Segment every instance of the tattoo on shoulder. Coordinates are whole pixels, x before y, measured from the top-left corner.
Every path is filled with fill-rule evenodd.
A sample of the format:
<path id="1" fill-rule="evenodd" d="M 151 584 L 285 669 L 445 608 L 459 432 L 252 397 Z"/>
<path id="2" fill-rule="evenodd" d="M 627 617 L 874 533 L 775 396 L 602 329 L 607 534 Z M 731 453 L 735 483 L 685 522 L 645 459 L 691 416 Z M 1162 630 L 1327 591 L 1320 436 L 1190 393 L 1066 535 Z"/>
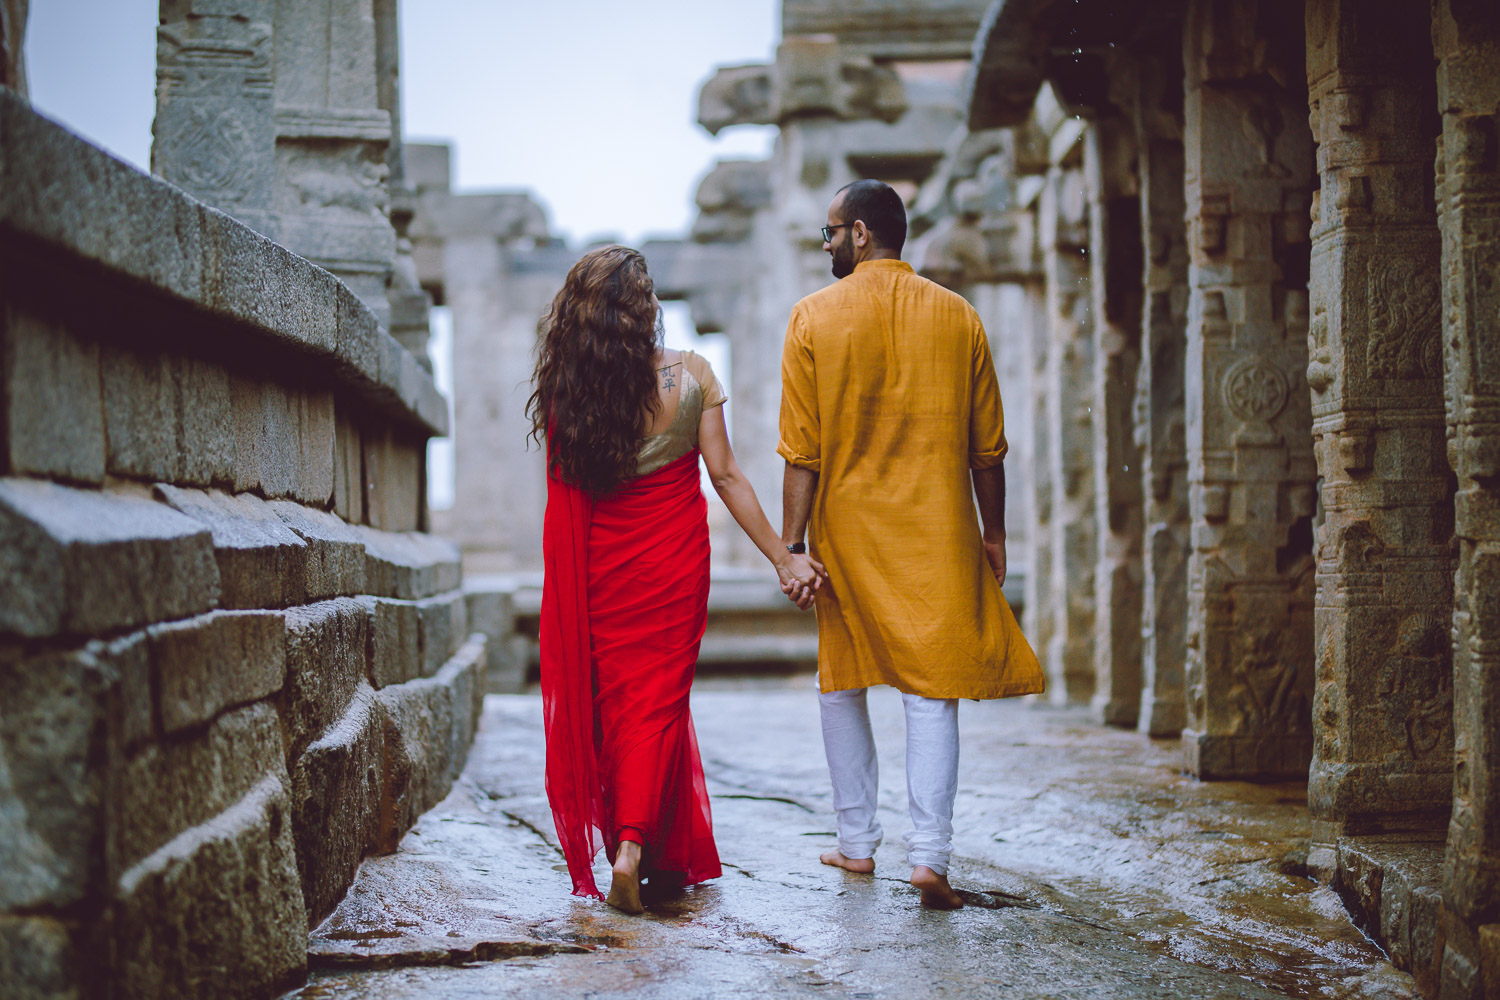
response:
<path id="1" fill-rule="evenodd" d="M 673 373 L 669 370 L 662 371 L 663 379 L 663 391 L 670 391 L 676 384 Z"/>

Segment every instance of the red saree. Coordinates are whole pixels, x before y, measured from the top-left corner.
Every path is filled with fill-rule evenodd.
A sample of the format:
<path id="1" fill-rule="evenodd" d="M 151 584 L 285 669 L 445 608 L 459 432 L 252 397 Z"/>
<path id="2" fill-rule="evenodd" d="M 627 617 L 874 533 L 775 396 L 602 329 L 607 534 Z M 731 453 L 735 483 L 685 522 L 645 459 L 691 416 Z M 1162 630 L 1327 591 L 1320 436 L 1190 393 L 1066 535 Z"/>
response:
<path id="1" fill-rule="evenodd" d="M 621 837 L 643 844 L 643 873 L 676 873 L 686 885 L 720 876 L 705 782 L 689 710 L 689 693 L 704 630 L 709 579 L 709 546 L 705 503 L 700 484 L 697 449 L 657 471 L 625 484 L 613 495 L 599 500 L 549 475 L 543 540 L 545 574 L 540 625 L 541 678 L 546 740 L 546 789 L 575 894 L 601 898 L 592 873 L 593 857 L 605 846 L 611 858 Z"/>

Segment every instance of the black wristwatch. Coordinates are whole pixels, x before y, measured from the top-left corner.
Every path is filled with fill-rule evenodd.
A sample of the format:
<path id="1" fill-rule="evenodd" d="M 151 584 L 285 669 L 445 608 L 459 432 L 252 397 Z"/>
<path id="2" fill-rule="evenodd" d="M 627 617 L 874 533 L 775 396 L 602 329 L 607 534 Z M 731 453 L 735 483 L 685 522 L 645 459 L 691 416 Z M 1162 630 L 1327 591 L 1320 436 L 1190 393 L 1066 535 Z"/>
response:
<path id="1" fill-rule="evenodd" d="M 807 550 L 805 542 L 800 541 L 795 543 L 789 544 L 786 547 L 789 553 L 794 554 L 805 554 Z"/>

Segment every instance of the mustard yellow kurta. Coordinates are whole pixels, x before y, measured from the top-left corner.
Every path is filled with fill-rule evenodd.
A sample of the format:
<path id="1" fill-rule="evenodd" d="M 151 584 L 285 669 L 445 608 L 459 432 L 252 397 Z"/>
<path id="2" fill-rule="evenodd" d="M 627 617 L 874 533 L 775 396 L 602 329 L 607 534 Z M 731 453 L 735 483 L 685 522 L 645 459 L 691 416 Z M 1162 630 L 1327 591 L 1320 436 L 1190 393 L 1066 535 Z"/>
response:
<path id="1" fill-rule="evenodd" d="M 906 693 L 935 698 L 999 698 L 1043 691 L 1044 675 L 985 559 L 969 472 L 1001 464 L 1006 452 L 1001 402 L 987 339 L 977 314 L 963 298 L 918 275 L 901 260 L 862 261 L 851 275 L 799 302 L 792 312 L 784 348 L 779 453 L 790 463 L 820 473 L 809 526 L 810 550 L 826 567 L 831 585 L 816 596 L 820 687 L 824 692 L 886 684 Z"/>

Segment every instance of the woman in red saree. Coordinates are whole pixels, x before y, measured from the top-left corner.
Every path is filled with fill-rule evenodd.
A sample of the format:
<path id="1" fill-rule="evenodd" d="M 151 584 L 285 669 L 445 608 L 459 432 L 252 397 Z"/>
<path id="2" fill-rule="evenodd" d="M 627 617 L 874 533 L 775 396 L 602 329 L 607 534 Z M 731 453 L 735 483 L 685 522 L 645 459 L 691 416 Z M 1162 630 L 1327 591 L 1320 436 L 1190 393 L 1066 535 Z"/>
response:
<path id="1" fill-rule="evenodd" d="M 573 267 L 547 314 L 529 409 L 535 435 L 548 445 L 548 495 L 543 538 L 545 575 L 541 618 L 541 669 L 547 750 L 546 787 L 575 894 L 599 898 L 591 863 L 602 847 L 614 866 L 608 904 L 639 914 L 641 879 L 687 885 L 720 876 L 706 786 L 689 710 L 689 692 L 705 627 L 709 577 L 707 508 L 699 483 L 699 454 L 732 515 L 774 566 L 784 587 L 804 609 L 821 583 L 821 567 L 783 545 L 734 459 L 722 415 L 723 392 L 707 363 L 692 352 L 665 350 L 658 337 L 658 305 L 643 256 L 628 248 L 611 245 L 588 253 Z"/>

